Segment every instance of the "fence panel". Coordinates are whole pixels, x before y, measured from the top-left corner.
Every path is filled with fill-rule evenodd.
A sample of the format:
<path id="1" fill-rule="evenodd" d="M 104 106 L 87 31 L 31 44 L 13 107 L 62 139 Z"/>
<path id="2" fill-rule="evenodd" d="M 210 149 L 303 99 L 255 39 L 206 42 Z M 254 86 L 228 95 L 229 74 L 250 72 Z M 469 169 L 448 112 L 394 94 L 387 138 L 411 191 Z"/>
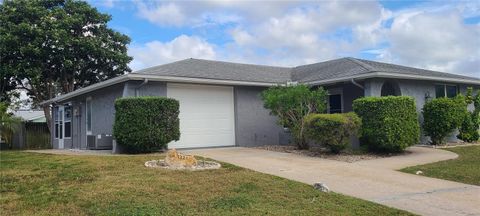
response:
<path id="1" fill-rule="evenodd" d="M 28 122 L 25 125 L 26 132 L 25 135 L 25 147 L 28 149 L 45 149 L 52 148 L 50 139 L 51 139 L 50 133 L 48 127 L 46 123 Z"/>

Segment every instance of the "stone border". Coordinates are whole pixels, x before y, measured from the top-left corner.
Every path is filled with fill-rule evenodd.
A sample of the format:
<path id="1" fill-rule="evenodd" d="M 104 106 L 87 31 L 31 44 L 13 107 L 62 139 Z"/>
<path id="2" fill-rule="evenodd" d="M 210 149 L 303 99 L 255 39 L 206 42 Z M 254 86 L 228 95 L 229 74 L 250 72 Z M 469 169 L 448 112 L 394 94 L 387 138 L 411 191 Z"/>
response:
<path id="1" fill-rule="evenodd" d="M 218 163 L 213 161 L 199 161 L 197 165 L 189 167 L 190 166 L 171 166 L 166 163 L 165 160 L 153 160 L 145 162 L 145 167 L 152 168 L 160 168 L 174 170 L 184 170 L 195 171 L 208 170 L 217 169 L 221 168 L 221 164 Z"/>

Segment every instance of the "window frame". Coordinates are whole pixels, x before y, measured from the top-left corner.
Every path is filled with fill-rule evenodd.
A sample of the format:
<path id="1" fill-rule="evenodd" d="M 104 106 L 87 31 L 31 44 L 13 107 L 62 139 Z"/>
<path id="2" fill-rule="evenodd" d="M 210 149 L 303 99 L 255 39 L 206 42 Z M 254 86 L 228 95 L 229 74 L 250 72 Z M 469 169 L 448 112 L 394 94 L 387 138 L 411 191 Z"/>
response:
<path id="1" fill-rule="evenodd" d="M 92 97 L 88 97 L 86 98 L 85 109 L 85 125 L 86 135 L 92 135 L 92 131 L 93 125 L 92 120 L 93 120 L 92 116 L 93 110 L 92 101 Z M 88 113 L 90 110 L 90 119 Z M 89 129 L 89 125 L 90 123 L 90 127 Z"/>
<path id="2" fill-rule="evenodd" d="M 453 98 L 459 95 L 460 92 L 459 87 L 458 85 L 454 84 L 447 84 L 441 83 L 437 83 L 434 85 L 435 91 L 435 98 L 442 98 L 442 97 L 438 96 L 437 93 L 437 86 L 442 86 L 443 89 L 443 98 L 448 98 Z M 447 86 L 454 87 L 455 87 L 456 91 L 455 96 L 451 97 L 448 97 Z"/>
<path id="3" fill-rule="evenodd" d="M 333 95 L 340 95 L 340 104 L 341 106 L 340 113 L 344 113 L 344 112 L 343 89 L 339 88 L 334 88 L 336 89 L 330 89 L 326 91 L 328 91 L 327 106 L 327 113 L 331 114 L 330 105 L 330 96 Z"/>
<path id="4" fill-rule="evenodd" d="M 54 112 L 54 139 L 59 139 L 59 133 L 60 131 L 59 132 L 60 127 L 59 129 L 60 124 L 59 121 L 60 123 L 59 114 L 59 106 L 56 106 L 53 108 Z"/>
<path id="5" fill-rule="evenodd" d="M 71 103 L 66 103 L 65 105 L 64 103 L 63 114 L 64 115 L 63 122 L 63 139 L 71 139 L 72 137 L 73 127 L 72 123 L 73 113 L 73 107 Z M 67 134 L 64 132 L 68 129 L 66 129 L 66 124 L 67 122 L 70 123 L 70 136 L 68 137 L 64 134 Z M 70 118 L 71 119 L 67 120 L 66 115 L 67 111 L 66 113 L 67 106 L 70 110 Z"/>

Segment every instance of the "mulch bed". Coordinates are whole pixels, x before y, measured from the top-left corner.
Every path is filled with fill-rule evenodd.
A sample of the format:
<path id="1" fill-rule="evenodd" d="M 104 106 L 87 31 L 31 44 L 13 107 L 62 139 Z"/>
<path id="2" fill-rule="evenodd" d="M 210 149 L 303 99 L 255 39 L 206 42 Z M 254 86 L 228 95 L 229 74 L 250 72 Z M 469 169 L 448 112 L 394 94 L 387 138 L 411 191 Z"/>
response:
<path id="1" fill-rule="evenodd" d="M 410 153 L 407 151 L 403 153 L 389 154 L 378 154 L 370 153 L 359 150 L 354 150 L 348 149 L 338 154 L 333 154 L 329 152 L 326 148 L 320 147 L 312 147 L 308 150 L 300 150 L 293 146 L 288 145 L 284 146 L 280 145 L 264 145 L 266 146 L 254 147 L 253 148 L 279 152 L 298 154 L 303 156 L 316 157 L 333 160 L 346 162 L 351 163 L 364 160 L 369 160 L 388 157 Z"/>

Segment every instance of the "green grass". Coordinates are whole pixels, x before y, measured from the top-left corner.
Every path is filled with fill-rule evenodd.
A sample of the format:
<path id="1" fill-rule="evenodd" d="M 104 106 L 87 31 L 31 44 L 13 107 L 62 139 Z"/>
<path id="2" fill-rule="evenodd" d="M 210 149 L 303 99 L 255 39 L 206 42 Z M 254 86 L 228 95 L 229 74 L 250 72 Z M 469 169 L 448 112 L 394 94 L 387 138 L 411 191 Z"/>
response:
<path id="1" fill-rule="evenodd" d="M 459 155 L 459 157 L 455 159 L 443 161 L 438 162 L 429 164 L 410 167 L 405 168 L 400 171 L 410 173 L 414 173 L 420 170 L 426 176 L 449 180 L 459 182 L 476 185 L 480 185 L 480 146 L 466 146 L 468 147 L 463 147 L 447 148 L 443 150 L 451 151 Z"/>
<path id="2" fill-rule="evenodd" d="M 143 162 L 161 157 L 157 155 L 129 156 L 71 156 L 40 154 L 12 151 L 0 152 L 0 212 L 4 215 L 410 215 L 409 213 L 366 201 L 334 193 L 322 193 L 305 184 L 245 169 L 224 163 L 222 169 L 193 172 L 145 168 Z"/>

